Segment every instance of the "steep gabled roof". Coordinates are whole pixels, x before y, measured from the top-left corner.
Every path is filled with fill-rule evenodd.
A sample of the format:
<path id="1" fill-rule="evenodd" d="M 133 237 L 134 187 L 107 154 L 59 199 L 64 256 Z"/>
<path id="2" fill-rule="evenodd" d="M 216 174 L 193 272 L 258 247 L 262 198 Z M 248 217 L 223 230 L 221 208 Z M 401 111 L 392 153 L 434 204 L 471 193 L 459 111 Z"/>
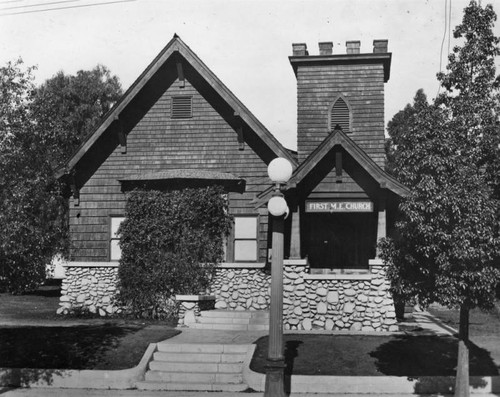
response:
<path id="1" fill-rule="evenodd" d="M 290 180 L 290 184 L 299 184 L 336 145 L 340 145 L 380 186 L 383 186 L 399 196 L 405 196 L 410 192 L 407 188 L 387 173 L 381 168 L 351 139 L 341 130 L 335 130 L 332 134 L 328 136 L 294 172 Z"/>
<path id="2" fill-rule="evenodd" d="M 316 168 L 323 158 L 328 155 L 333 148 L 338 145 L 342 147 L 352 158 L 355 162 L 375 180 L 379 186 L 387 189 L 397 195 L 403 197 L 409 194 L 409 189 L 403 185 L 382 169 L 351 139 L 341 130 L 335 130 L 331 135 L 327 136 L 323 142 L 308 156 L 308 158 L 295 169 L 288 183 L 288 188 L 292 189 L 296 187 Z M 270 186 L 257 197 L 254 202 L 255 206 L 259 207 L 265 204 L 268 200 L 273 191 L 273 187 Z"/>
<path id="3" fill-rule="evenodd" d="M 187 62 L 216 93 L 234 110 L 234 114 L 240 117 L 243 122 L 260 138 L 275 155 L 289 159 L 293 164 L 297 164 L 294 158 L 264 126 L 195 54 L 178 36 L 174 35 L 170 41 L 125 93 L 119 101 L 108 113 L 104 115 L 99 125 L 83 142 L 63 167 L 55 173 L 58 178 L 68 173 L 77 166 L 82 159 L 103 135 L 109 132 L 113 123 L 133 100 L 143 90 L 150 80 L 168 60 L 179 55 L 182 57 L 182 62 Z"/>

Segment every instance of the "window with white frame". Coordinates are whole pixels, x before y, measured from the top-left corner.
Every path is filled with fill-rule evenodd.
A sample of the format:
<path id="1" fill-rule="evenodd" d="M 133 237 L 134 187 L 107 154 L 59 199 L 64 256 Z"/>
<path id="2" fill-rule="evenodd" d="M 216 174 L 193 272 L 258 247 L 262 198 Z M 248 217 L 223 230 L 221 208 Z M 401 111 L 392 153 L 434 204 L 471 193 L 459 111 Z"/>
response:
<path id="1" fill-rule="evenodd" d="M 121 249 L 119 245 L 119 241 L 118 230 L 120 225 L 125 218 L 121 216 L 114 216 L 110 218 L 110 261 L 118 261 L 121 257 Z"/>
<path id="2" fill-rule="evenodd" d="M 258 216 L 234 216 L 234 260 L 237 262 L 256 262 L 258 259 Z"/>

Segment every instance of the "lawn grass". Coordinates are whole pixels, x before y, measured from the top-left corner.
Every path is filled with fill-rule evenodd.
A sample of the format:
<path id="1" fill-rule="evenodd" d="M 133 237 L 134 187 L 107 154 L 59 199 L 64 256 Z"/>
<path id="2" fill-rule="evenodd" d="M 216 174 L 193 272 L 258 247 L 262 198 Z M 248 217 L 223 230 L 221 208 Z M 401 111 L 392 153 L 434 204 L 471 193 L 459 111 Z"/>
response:
<path id="1" fill-rule="evenodd" d="M 7 293 L 0 293 L 0 320 L 4 321 L 9 320 L 28 320 L 35 321 L 56 320 L 62 317 L 55 314 L 59 306 L 60 290 L 59 286 L 50 286 L 48 287 L 42 287 L 34 292 L 22 295 L 14 295 Z"/>
<path id="2" fill-rule="evenodd" d="M 494 309 L 488 312 L 486 312 L 476 309 L 470 311 L 470 322 L 469 329 L 470 339 L 479 346 L 489 352 L 500 371 L 500 301 L 497 301 Z M 459 310 L 451 310 L 439 305 L 435 304 L 430 306 L 427 310 L 447 325 L 457 330 L 459 327 Z"/>
<path id="3" fill-rule="evenodd" d="M 397 335 L 376 336 L 350 335 L 284 334 L 286 375 L 376 376 L 390 375 L 395 376 L 454 376 L 457 359 L 457 341 L 454 337 Z M 499 375 L 498 371 L 488 352 L 474 345 L 471 349 L 470 370 L 471 375 L 484 376 Z M 268 337 L 263 337 L 256 342 L 257 346 L 250 368 L 258 373 L 266 373 Z"/>
<path id="4" fill-rule="evenodd" d="M 120 318 L 116 319 L 98 317 L 92 318 L 68 316 L 57 316 L 56 311 L 59 306 L 60 291 L 58 286 L 46 286 L 32 293 L 23 295 L 0 294 L 0 367 L 9 368 L 64 369 L 97 369 L 116 370 L 134 367 L 139 363 L 149 344 L 167 339 L 179 333 L 172 322 L 143 320 Z"/>
<path id="5" fill-rule="evenodd" d="M 106 369 L 113 370 L 130 368 L 136 366 L 140 361 L 149 343 L 157 342 L 170 338 L 180 332 L 168 326 L 124 325 L 105 324 L 101 325 L 58 327 L 0 327 L 0 367 L 15 368 L 66 369 Z"/>

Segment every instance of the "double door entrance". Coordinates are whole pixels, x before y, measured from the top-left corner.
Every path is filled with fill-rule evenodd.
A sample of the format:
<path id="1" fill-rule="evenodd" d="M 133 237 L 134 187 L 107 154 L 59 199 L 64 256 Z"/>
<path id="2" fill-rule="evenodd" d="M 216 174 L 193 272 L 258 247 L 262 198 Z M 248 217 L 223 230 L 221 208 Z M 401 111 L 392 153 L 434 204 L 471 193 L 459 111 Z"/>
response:
<path id="1" fill-rule="evenodd" d="M 368 260 L 375 257 L 376 249 L 376 241 L 377 221 L 374 213 L 308 213 L 304 215 L 307 225 L 305 229 L 306 236 L 302 239 L 306 244 L 309 261 L 312 268 L 340 269 L 368 269 Z"/>

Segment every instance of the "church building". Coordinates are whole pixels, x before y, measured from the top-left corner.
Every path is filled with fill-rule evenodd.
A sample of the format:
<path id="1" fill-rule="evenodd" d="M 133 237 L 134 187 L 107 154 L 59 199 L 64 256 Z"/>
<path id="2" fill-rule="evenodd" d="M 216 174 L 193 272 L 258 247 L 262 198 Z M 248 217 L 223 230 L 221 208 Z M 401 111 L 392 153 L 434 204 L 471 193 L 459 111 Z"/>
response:
<path id="1" fill-rule="evenodd" d="M 59 313 L 67 313 L 78 308 L 103 315 L 111 315 L 121 310 L 115 299 L 120 252 L 118 228 L 124 217 L 127 194 L 134 188 L 170 190 L 218 184 L 223 186 L 228 196 L 230 213 L 233 217 L 233 227 L 227 242 L 225 261 L 219 265 L 209 294 L 178 296 L 181 324 L 201 328 L 217 328 L 202 309 L 213 306 L 212 314 L 223 311 L 249 313 L 247 329 L 265 327 L 254 314 L 267 311 L 269 306 L 269 264 L 272 224 L 266 205 L 273 193 L 273 185 L 267 176 L 267 166 L 275 157 L 283 157 L 292 164 L 294 171 L 284 193 L 290 212 L 285 224 L 284 323 L 287 329 L 395 330 L 395 314 L 384 265 L 377 255 L 377 240 L 391 234 L 399 199 L 408 193 L 407 189 L 384 171 L 384 84 L 389 80 L 392 54 L 388 52 L 388 40 L 374 40 L 372 52 L 360 52 L 360 41 L 347 41 L 344 54 L 332 54 L 333 42 L 320 42 L 317 55 L 310 55 L 305 43 L 293 44 L 289 72 L 295 74 L 297 82 L 297 151 L 287 150 L 176 34 L 109 112 L 58 173 L 70 190 L 70 260 L 67 264 Z"/>

